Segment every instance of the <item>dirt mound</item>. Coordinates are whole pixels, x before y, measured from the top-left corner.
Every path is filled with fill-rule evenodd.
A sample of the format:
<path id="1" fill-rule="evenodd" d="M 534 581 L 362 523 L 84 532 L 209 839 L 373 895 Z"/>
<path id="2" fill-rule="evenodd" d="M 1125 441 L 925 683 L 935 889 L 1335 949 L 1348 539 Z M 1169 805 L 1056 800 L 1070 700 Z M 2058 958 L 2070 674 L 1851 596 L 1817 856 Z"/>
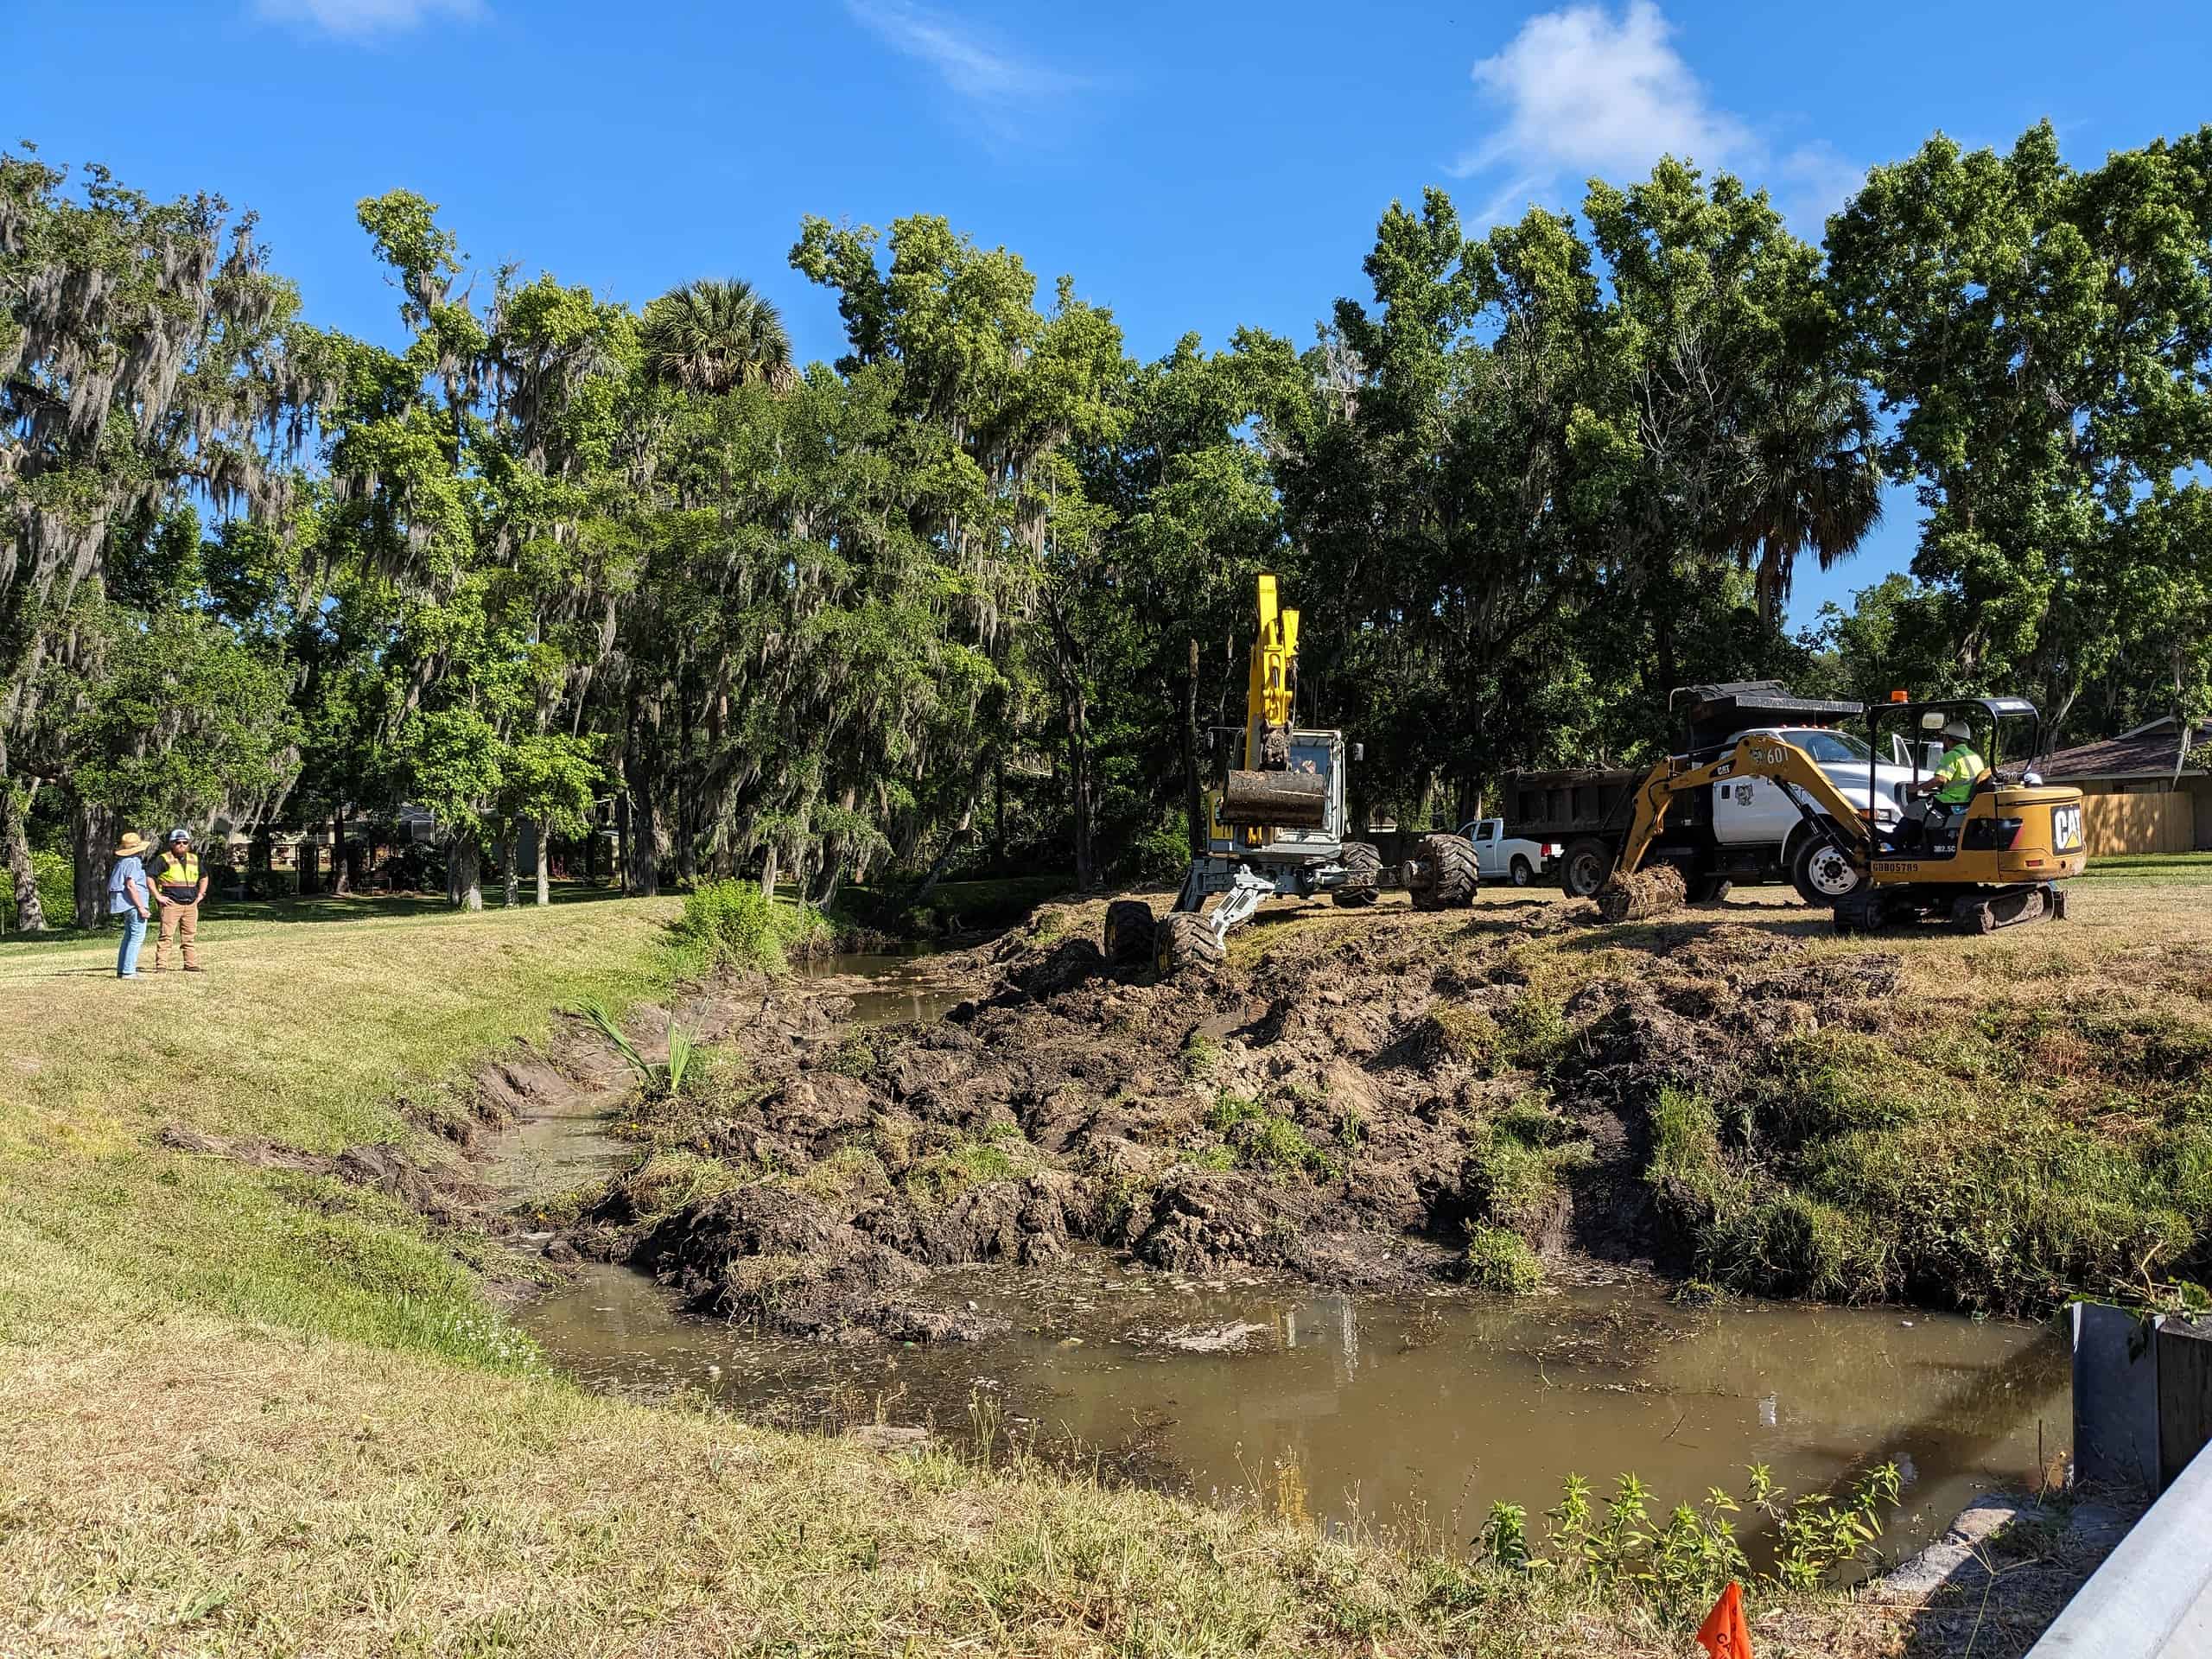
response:
<path id="1" fill-rule="evenodd" d="M 618 1184 L 593 1215 L 597 1248 L 652 1270 L 701 1310 L 817 1336 L 856 1325 L 890 1333 L 916 1329 L 930 1269 L 969 1262 L 1036 1262 L 1084 1240 L 1182 1274 L 1273 1268 L 1328 1285 L 1379 1288 L 1429 1283 L 1465 1272 L 1470 1234 L 1503 1229 L 1541 1251 L 1646 1263 L 1662 1250 L 1648 1172 L 1650 1100 L 1666 1084 L 1724 1093 L 1764 1043 L 1843 1019 L 1896 987 L 1894 958 L 1820 956 L 1796 934 L 1709 919 L 1656 929 L 1602 973 L 1537 972 L 1527 948 L 1573 944 L 1556 904 L 1447 916 L 1376 914 L 1272 929 L 1258 957 L 1194 981 L 1109 963 L 1090 937 L 1088 910 L 1064 907 L 965 960 L 978 994 L 936 1023 L 868 1029 L 840 1020 L 832 999 L 776 1020 L 735 1023 L 709 1095 L 640 1109 L 644 1131 L 661 1149 L 715 1160 L 735 1185 L 655 1219 Z"/>

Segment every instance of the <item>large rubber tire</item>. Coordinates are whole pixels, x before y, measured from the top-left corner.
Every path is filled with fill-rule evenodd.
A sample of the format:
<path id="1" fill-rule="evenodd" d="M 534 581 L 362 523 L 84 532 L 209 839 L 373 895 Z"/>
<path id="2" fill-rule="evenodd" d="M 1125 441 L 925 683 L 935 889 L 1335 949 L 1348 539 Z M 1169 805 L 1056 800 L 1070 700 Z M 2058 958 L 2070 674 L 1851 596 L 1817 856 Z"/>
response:
<path id="1" fill-rule="evenodd" d="M 1726 875 L 1696 875 L 1685 878 L 1685 902 L 1694 906 L 1713 905 L 1724 901 L 1732 889 L 1732 880 Z"/>
<path id="2" fill-rule="evenodd" d="M 1509 873 L 1511 884 L 1516 887 L 1525 887 L 1532 884 L 1535 875 L 1533 868 L 1524 856 L 1516 855 L 1511 861 Z"/>
<path id="3" fill-rule="evenodd" d="M 1859 869 L 1830 842 L 1808 833 L 1792 858 L 1790 874 L 1793 885 L 1805 903 L 1816 908 L 1832 908 L 1857 890 L 1864 878 Z"/>
<path id="4" fill-rule="evenodd" d="M 1204 918 L 1193 912 L 1178 912 L 1161 918 L 1155 929 L 1154 952 L 1154 968 L 1163 979 L 1193 972 L 1207 972 L 1217 968 L 1226 960 L 1224 948 Z"/>
<path id="5" fill-rule="evenodd" d="M 1571 898 L 1592 898 L 1611 874 L 1615 855 L 1614 850 L 1606 841 L 1590 836 L 1569 842 L 1560 861 L 1560 881 L 1563 892 Z"/>
<path id="6" fill-rule="evenodd" d="M 1411 890 L 1414 907 L 1431 912 L 1465 907 L 1471 904 L 1478 887 L 1478 866 L 1471 844 L 1457 835 L 1433 834 L 1423 836 L 1416 847 L 1415 857 L 1424 869 L 1432 873 L 1421 885 Z"/>
<path id="7" fill-rule="evenodd" d="M 1380 898 L 1380 888 L 1373 883 L 1382 868 L 1379 850 L 1371 844 L 1352 842 L 1344 844 L 1341 861 L 1347 874 L 1364 880 L 1365 885 L 1337 888 L 1332 893 L 1332 903 L 1340 907 L 1353 908 L 1372 905 Z"/>
<path id="8" fill-rule="evenodd" d="M 1141 900 L 1119 899 L 1110 902 L 1104 918 L 1103 946 L 1108 961 L 1117 965 L 1141 965 L 1152 960 L 1154 947 L 1155 923 L 1150 906 Z"/>

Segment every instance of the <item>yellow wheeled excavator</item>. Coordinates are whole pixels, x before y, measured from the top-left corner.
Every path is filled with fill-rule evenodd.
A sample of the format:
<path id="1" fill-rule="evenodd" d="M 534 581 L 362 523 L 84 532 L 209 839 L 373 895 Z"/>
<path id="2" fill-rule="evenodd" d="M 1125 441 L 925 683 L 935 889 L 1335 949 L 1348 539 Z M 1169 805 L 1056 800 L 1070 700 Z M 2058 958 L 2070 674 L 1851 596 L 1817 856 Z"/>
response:
<path id="1" fill-rule="evenodd" d="M 1116 899 L 1107 908 L 1103 944 L 1108 958 L 1122 965 L 1150 961 L 1163 976 L 1223 960 L 1228 935 L 1270 897 L 1330 895 L 1340 907 L 1371 905 L 1384 889 L 1403 887 L 1419 909 L 1437 910 L 1471 904 L 1478 882 L 1472 844 L 1453 834 L 1425 836 L 1399 865 L 1386 867 L 1372 844 L 1347 840 L 1346 771 L 1363 753 L 1340 730 L 1302 728 L 1294 725 L 1300 613 L 1281 607 L 1276 577 L 1264 573 L 1257 580 L 1258 630 L 1249 652 L 1245 724 L 1211 734 L 1217 769 L 1210 791 L 1207 849 L 1193 857 L 1171 911 L 1158 918 L 1141 899 Z"/>
<path id="2" fill-rule="evenodd" d="M 1899 761 L 1911 766 L 1915 780 L 1895 821 L 1878 820 L 1847 798 L 1820 765 L 1796 746 L 1770 733 L 1747 733 L 1721 751 L 1670 756 L 1655 766 L 1637 790 L 1632 823 L 1611 877 L 1594 894 L 1602 918 L 1610 922 L 1648 919 L 1681 906 L 1688 891 L 1681 869 L 1662 855 L 1669 807 L 1702 790 L 1750 778 L 1776 781 L 1826 846 L 1815 858 L 1840 861 L 1834 925 L 1839 932 L 1874 931 L 1893 921 L 1935 918 L 1977 933 L 2067 915 L 2065 893 L 2056 883 L 2081 873 L 2086 862 L 2082 794 L 2075 787 L 2047 785 L 2025 765 L 2007 771 L 1996 764 L 2008 734 L 2027 727 L 2027 739 L 2011 747 L 2030 759 L 2042 752 L 2040 716 L 2024 698 L 1984 698 L 1916 703 L 1899 696 L 1869 715 L 1871 748 L 1878 756 L 1885 727 Z M 1991 756 L 1961 803 L 1927 800 L 1939 780 L 1919 779 L 1935 736 L 1961 726 L 1974 731 L 1974 753 Z"/>

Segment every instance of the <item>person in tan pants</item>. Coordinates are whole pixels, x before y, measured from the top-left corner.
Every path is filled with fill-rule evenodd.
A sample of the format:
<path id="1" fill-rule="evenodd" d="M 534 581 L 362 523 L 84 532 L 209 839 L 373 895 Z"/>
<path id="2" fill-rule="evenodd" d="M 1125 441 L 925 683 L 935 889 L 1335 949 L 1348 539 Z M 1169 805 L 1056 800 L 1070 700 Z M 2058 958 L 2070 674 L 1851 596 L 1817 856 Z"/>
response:
<path id="1" fill-rule="evenodd" d="M 156 946 L 156 971 L 165 969 L 173 938 L 181 949 L 182 968 L 188 972 L 202 971 L 195 947 L 200 905 L 207 890 L 208 880 L 192 846 L 189 830 L 181 827 L 171 830 L 166 850 L 154 861 L 150 880 L 161 907 L 161 924 Z"/>

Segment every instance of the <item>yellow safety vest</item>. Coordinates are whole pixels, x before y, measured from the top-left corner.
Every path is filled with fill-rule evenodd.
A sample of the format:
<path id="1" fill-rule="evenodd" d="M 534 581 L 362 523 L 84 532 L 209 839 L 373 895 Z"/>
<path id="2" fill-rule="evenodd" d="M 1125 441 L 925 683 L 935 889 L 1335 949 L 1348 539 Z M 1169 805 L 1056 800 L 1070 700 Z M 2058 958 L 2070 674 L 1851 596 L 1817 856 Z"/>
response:
<path id="1" fill-rule="evenodd" d="M 1945 805 L 1961 805 L 1971 799 L 1974 785 L 1987 769 L 1980 756 L 1968 744 L 1961 743 L 1955 746 L 1944 755 L 1935 775 L 1942 785 L 1936 793 L 1936 799 Z"/>
<path id="2" fill-rule="evenodd" d="M 181 856 L 174 852 L 164 852 L 155 861 L 154 883 L 167 896 L 174 897 L 180 902 L 190 902 L 196 898 L 201 874 L 197 855 L 188 852 Z"/>

